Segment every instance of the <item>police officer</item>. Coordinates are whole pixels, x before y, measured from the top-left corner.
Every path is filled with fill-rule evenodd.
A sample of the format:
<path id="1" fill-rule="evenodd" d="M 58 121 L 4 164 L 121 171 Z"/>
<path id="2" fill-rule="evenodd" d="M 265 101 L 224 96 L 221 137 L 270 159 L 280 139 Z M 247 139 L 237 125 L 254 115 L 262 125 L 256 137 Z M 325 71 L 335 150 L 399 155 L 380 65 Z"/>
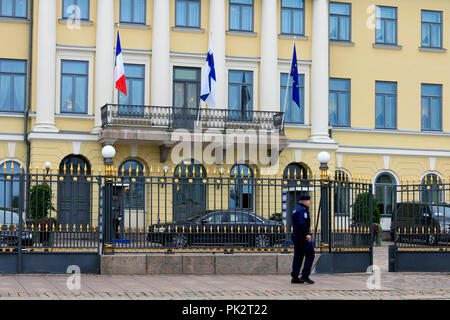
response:
<path id="1" fill-rule="evenodd" d="M 304 283 L 313 284 L 314 282 L 309 278 L 314 258 L 314 247 L 311 239 L 310 226 L 310 215 L 309 211 L 310 201 L 310 196 L 306 194 L 300 195 L 298 207 L 292 212 L 292 222 L 293 230 L 292 239 L 294 246 L 294 253 L 291 276 L 291 283 Z M 305 256 L 305 261 L 302 272 L 301 278 L 299 278 L 300 269 Z"/>

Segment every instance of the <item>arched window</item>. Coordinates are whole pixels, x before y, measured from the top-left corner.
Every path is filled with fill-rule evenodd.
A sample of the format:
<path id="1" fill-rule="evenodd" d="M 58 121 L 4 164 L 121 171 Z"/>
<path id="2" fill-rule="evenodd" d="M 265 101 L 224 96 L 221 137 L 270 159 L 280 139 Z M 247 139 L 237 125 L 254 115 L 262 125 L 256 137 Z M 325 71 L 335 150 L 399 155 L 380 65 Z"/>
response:
<path id="1" fill-rule="evenodd" d="M 19 171 L 20 167 L 19 163 L 15 161 L 7 161 L 0 165 L 0 213 L 4 210 L 17 210 L 19 207 L 20 181 Z M 11 177 L 8 180 L 8 174 Z"/>
<path id="2" fill-rule="evenodd" d="M 442 180 L 437 174 L 433 173 L 429 173 L 424 176 L 422 180 L 421 197 L 421 202 L 439 203 L 444 201 L 443 192 L 439 188 L 440 185 L 442 185 Z"/>
<path id="3" fill-rule="evenodd" d="M 350 213 L 351 199 L 350 201 L 351 191 L 348 183 L 349 181 L 349 175 L 343 170 L 335 170 L 335 176 L 334 178 L 336 182 L 333 189 L 334 199 L 334 213 L 337 215 L 349 215 Z"/>
<path id="4" fill-rule="evenodd" d="M 378 203 L 378 206 L 382 215 L 392 215 L 395 207 L 396 201 L 396 181 L 393 175 L 389 173 L 385 172 L 379 175 L 376 179 L 375 184 L 375 191 L 376 199 Z"/>
<path id="5" fill-rule="evenodd" d="M 229 209 L 239 209 L 254 210 L 254 185 L 254 177 L 253 170 L 249 166 L 242 164 L 238 164 L 233 166 L 230 172 L 230 177 L 236 180 L 234 184 L 230 184 Z"/>
<path id="6" fill-rule="evenodd" d="M 302 165 L 298 163 L 290 163 L 285 169 L 283 173 L 283 177 L 284 179 L 288 179 L 288 185 L 291 186 L 297 185 L 297 181 L 301 179 L 304 181 L 301 181 L 301 185 L 308 185 L 308 183 L 306 180 L 308 177 L 308 169 L 306 168 Z"/>
<path id="7" fill-rule="evenodd" d="M 123 176 L 122 183 L 123 181 L 123 193 L 122 193 L 124 204 L 124 209 L 144 209 L 145 204 L 144 193 L 145 183 L 144 185 L 143 171 L 144 167 L 141 163 L 135 160 L 126 160 L 120 165 L 119 170 L 119 176 Z M 132 178 L 136 179 L 133 183 Z"/>
<path id="8" fill-rule="evenodd" d="M 189 159 L 191 160 L 185 160 L 180 163 L 175 167 L 174 174 L 175 177 L 194 177 L 194 171 L 195 173 L 195 177 L 206 177 L 206 171 L 203 165 L 197 161 L 193 159 Z"/>

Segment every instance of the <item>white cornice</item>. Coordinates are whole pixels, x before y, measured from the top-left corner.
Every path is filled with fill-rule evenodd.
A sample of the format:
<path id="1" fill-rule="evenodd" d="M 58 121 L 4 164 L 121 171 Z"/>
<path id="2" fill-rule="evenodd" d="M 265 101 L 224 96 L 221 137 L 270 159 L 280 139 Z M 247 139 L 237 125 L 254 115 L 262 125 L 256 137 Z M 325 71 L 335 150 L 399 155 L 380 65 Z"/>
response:
<path id="1" fill-rule="evenodd" d="M 59 141 L 70 142 L 76 141 L 87 142 L 97 142 L 98 138 L 97 134 L 79 133 L 47 133 L 35 132 L 31 132 L 28 136 L 30 141 L 35 140 Z"/>

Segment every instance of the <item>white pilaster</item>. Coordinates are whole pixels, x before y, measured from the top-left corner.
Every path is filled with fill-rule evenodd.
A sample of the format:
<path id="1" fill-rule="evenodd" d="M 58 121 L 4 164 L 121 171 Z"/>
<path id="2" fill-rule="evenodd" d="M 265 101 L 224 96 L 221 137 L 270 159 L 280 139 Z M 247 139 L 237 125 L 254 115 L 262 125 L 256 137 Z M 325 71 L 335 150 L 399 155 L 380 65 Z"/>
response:
<path id="1" fill-rule="evenodd" d="M 101 107 L 106 104 L 113 102 L 114 84 L 114 72 L 115 54 L 114 49 L 115 43 L 114 20 L 114 1 L 106 0 L 98 0 L 97 3 L 96 55 L 95 64 L 95 126 L 93 132 L 98 133 L 101 129 Z"/>
<path id="2" fill-rule="evenodd" d="M 262 14 L 261 35 L 261 53 L 260 76 L 260 105 L 261 111 L 280 111 L 280 101 L 277 95 L 278 87 L 280 86 L 279 81 L 280 76 L 277 73 L 277 58 L 278 54 L 277 35 L 277 0 L 262 0 Z"/>
<path id="3" fill-rule="evenodd" d="M 151 105 L 158 106 L 171 106 L 171 94 L 169 90 L 170 86 L 170 75 L 172 71 L 170 69 L 170 26 L 169 1 L 165 0 L 154 0 L 154 6 L 153 10 L 154 14 L 153 21 L 152 47 L 151 68 Z"/>
<path id="4" fill-rule="evenodd" d="M 225 82 L 227 78 L 225 63 L 225 0 L 210 0 L 210 12 L 209 21 L 210 37 L 212 33 L 212 40 L 216 77 L 216 109 L 225 109 L 227 106 L 225 90 L 228 88 Z"/>
<path id="5" fill-rule="evenodd" d="M 38 29 L 36 71 L 36 122 L 32 130 L 36 132 L 59 132 L 55 125 L 55 81 L 56 59 L 56 0 L 40 0 L 38 11 Z"/>
<path id="6" fill-rule="evenodd" d="M 328 0 L 313 0 L 312 51 L 311 84 L 311 133 L 309 141 L 314 142 L 335 142 L 329 138 L 328 128 L 329 88 L 329 32 L 328 27 L 329 23 L 328 4 Z"/>

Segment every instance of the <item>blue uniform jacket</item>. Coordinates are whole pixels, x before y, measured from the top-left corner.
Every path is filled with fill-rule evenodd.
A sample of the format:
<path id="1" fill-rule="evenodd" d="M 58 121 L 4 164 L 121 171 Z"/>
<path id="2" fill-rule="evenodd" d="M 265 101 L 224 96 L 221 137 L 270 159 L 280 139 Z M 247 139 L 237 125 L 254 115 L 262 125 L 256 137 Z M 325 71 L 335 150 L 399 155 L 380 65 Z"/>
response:
<path id="1" fill-rule="evenodd" d="M 306 235 L 310 235 L 310 214 L 308 209 L 309 208 L 302 204 L 299 204 L 293 212 L 292 215 L 292 220 L 293 232 L 292 236 L 293 240 L 299 240 L 305 243 L 306 239 Z"/>

